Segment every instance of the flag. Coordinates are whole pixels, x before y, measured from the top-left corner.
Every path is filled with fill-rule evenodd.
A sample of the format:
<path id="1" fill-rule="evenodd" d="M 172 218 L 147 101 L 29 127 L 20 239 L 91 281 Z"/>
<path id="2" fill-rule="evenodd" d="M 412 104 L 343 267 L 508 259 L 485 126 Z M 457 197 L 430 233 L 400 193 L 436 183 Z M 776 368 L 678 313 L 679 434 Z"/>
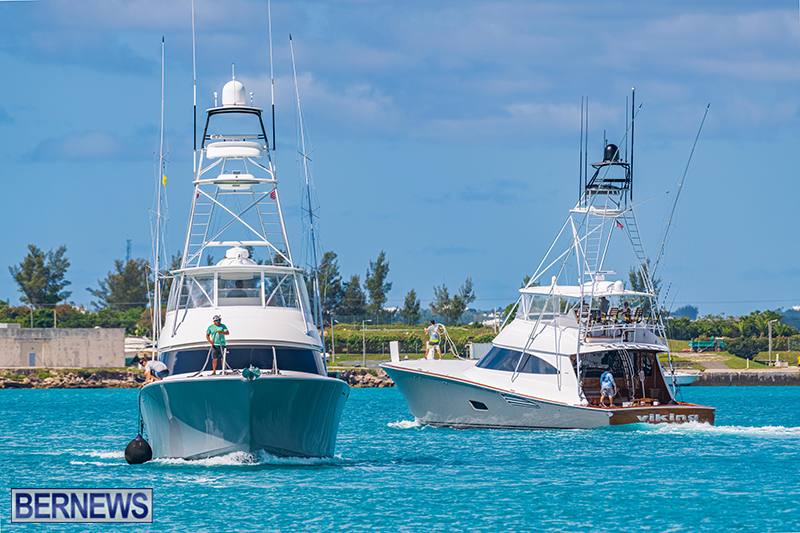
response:
<path id="1" fill-rule="evenodd" d="M 622 224 L 617 220 L 616 219 L 615 223 L 618 228 L 619 226 L 619 228 L 624 230 L 624 228 Z"/>
<path id="2" fill-rule="evenodd" d="M 276 189 L 273 189 L 271 193 L 270 194 L 270 198 L 274 200 L 275 198 L 276 200 Z"/>
<path id="3" fill-rule="evenodd" d="M 166 175 L 162 175 L 162 182 L 164 187 L 166 187 L 167 183 L 167 179 Z"/>

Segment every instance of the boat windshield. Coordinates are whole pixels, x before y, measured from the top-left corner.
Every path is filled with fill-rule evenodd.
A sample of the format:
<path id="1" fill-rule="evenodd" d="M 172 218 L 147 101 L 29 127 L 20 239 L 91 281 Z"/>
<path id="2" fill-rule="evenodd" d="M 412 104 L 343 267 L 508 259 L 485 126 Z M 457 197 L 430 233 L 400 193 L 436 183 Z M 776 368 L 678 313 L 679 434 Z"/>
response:
<path id="1" fill-rule="evenodd" d="M 516 317 L 526 320 L 537 321 L 541 313 L 542 321 L 552 321 L 555 316 L 570 315 L 574 320 L 581 310 L 581 299 L 562 295 L 522 294 L 521 303 L 518 307 Z M 633 295 L 605 297 L 599 298 L 596 294 L 594 298 L 584 297 L 585 304 L 593 318 L 598 320 L 611 314 L 618 315 L 627 314 L 639 318 L 643 316 L 646 321 L 650 319 L 648 310 L 647 297 Z"/>
<path id="2" fill-rule="evenodd" d="M 516 368 L 522 353 L 518 351 L 494 346 L 480 361 L 477 365 L 477 367 L 495 370 L 513 372 Z M 525 354 L 525 358 L 519 369 L 520 373 L 541 374 L 557 374 L 558 372 L 554 366 L 540 358 L 531 354 Z"/>
<path id="3" fill-rule="evenodd" d="M 301 309 L 301 297 L 307 306 L 308 298 L 305 291 L 305 284 L 301 274 L 290 271 L 277 273 L 267 272 L 244 272 L 226 273 L 216 272 L 200 274 L 184 274 L 176 279 L 169 301 L 168 310 L 214 307 L 245 306 Z"/>

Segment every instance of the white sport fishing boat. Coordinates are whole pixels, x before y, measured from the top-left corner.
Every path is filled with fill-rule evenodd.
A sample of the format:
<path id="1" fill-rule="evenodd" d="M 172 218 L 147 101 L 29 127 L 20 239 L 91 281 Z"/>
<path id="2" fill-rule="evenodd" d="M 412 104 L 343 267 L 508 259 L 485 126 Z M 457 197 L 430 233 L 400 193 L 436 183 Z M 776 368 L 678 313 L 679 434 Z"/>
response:
<path id="1" fill-rule="evenodd" d="M 166 364 L 171 375 L 143 387 L 140 397 L 141 416 L 155 457 L 195 459 L 235 452 L 266 451 L 280 456 L 332 457 L 340 418 L 350 386 L 327 375 L 322 339 L 307 294 L 305 272 L 293 264 L 280 203 L 275 170 L 260 109 L 248 104 L 244 85 L 233 78 L 222 89 L 222 105 L 208 109 L 201 147 L 196 151 L 191 214 L 180 268 L 172 272 L 173 280 L 165 320 L 158 341 L 158 358 Z M 230 332 L 221 371 L 213 375 L 206 329 L 219 314 Z M 224 258 L 214 262 L 212 251 L 224 251 Z"/>
<path id="2" fill-rule="evenodd" d="M 714 422 L 714 408 L 677 401 L 659 362 L 659 354 L 669 354 L 664 328 L 632 205 L 632 164 L 633 144 L 631 140 L 631 162 L 621 161 L 618 146 L 607 144 L 602 162 L 591 164 L 595 171 L 590 181 L 581 176 L 580 199 L 526 287 L 521 289 L 515 318 L 494 339 L 492 349 L 479 361 L 422 359 L 381 364 L 399 388 L 416 420 L 425 425 L 464 428 L 550 429 L 587 428 L 636 423 L 657 423 Z M 627 290 L 622 280 L 611 278 L 615 273 L 603 269 L 613 254 L 616 264 L 626 259 L 612 237 L 622 237 L 644 290 Z M 606 370 L 611 371 L 617 386 L 612 407 L 600 407 L 600 376 Z"/>

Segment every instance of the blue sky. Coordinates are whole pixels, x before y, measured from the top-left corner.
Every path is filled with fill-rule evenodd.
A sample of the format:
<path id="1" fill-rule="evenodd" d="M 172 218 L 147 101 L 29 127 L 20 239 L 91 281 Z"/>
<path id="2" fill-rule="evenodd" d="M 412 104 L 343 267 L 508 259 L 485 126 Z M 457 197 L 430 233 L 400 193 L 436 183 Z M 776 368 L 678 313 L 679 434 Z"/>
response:
<path id="1" fill-rule="evenodd" d="M 800 191 L 797 157 L 800 137 L 800 20 L 797 2 L 627 2 L 331 1 L 281 2 L 272 3 L 276 86 L 279 179 L 292 243 L 300 246 L 295 121 L 288 34 L 294 37 L 301 96 L 313 149 L 314 176 L 321 205 L 323 248 L 338 253 L 342 275 L 363 274 L 382 249 L 386 251 L 393 288 L 387 305 L 398 305 L 413 287 L 427 306 L 434 284 L 457 288 L 467 276 L 474 279 L 478 308 L 487 309 L 513 301 L 523 275 L 532 273 L 576 199 L 581 96 L 590 98 L 590 160 L 601 155 L 604 129 L 611 140 L 623 137 L 626 97 L 634 85 L 642 108 L 636 125 L 636 201 L 672 191 L 641 206 L 639 215 L 647 251 L 654 254 L 706 104 L 712 106 L 691 165 L 660 274 L 670 288 L 670 305 L 696 304 L 702 313 L 742 314 L 752 310 L 800 305 L 800 250 L 795 223 Z M 161 36 L 166 38 L 166 134 L 169 156 L 170 247 L 181 249 L 191 197 L 192 81 L 190 2 L 45 0 L 30 2 L 0 1 L 0 157 L 5 197 L 1 218 L 5 235 L 0 262 L 0 298 L 19 301 L 8 267 L 21 261 L 30 242 L 46 249 L 67 245 L 74 302 L 91 302 L 88 291 L 124 256 L 126 239 L 132 239 L 134 256 L 150 256 L 149 212 L 154 190 L 153 154 L 158 148 Z M 196 0 L 198 108 L 204 111 L 230 76 L 230 63 L 258 106 L 269 107 L 269 60 L 266 1 L 233 0 L 224 3 Z"/>

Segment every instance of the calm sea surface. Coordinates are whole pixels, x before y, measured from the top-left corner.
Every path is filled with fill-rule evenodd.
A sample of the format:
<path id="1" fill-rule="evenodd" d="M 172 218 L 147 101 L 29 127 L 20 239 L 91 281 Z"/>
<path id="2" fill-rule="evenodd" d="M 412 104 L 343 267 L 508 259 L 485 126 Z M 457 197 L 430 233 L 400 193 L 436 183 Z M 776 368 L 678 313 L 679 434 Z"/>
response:
<path id="1" fill-rule="evenodd" d="M 544 530 L 567 531 L 639 530 L 656 531 L 800 531 L 800 413 L 800 387 L 699 387 L 685 389 L 684 400 L 717 406 L 717 426 L 668 426 L 537 432 L 473 430 L 463 431 L 417 427 L 397 389 L 353 389 L 340 428 L 334 460 L 295 460 L 237 454 L 201 461 L 158 460 L 139 466 L 127 466 L 122 450 L 136 432 L 136 390 L 0 390 L 0 464 L 3 472 L 0 503 L 3 531 L 107 531 L 108 525 L 10 524 L 10 487 L 154 487 L 154 523 L 150 525 L 118 525 L 114 529 L 128 531 L 523 531 Z"/>

